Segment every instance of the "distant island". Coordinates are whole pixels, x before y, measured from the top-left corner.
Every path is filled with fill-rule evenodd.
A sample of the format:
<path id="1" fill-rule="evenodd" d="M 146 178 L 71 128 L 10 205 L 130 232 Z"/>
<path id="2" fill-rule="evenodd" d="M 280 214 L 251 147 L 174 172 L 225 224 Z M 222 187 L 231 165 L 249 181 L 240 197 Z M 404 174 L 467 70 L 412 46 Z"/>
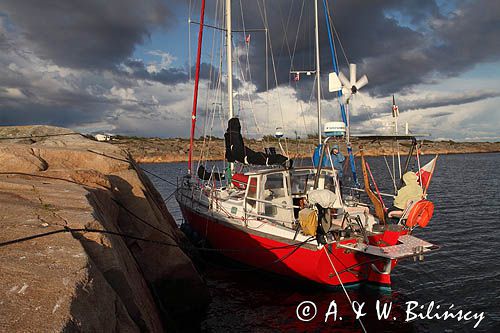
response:
<path id="1" fill-rule="evenodd" d="M 136 161 L 143 163 L 181 162 L 188 160 L 189 139 L 179 138 L 151 138 L 115 136 L 108 142 L 128 150 Z M 500 152 L 500 142 L 472 142 L 436 141 L 426 140 L 422 142 L 421 153 L 425 155 L 436 154 L 456 154 Z M 209 160 L 224 160 L 224 140 L 216 137 L 207 137 L 195 140 L 193 157 L 196 161 L 201 158 Z M 307 139 L 287 139 L 286 143 L 282 140 L 283 148 L 288 151 L 292 158 L 306 158 L 311 156 L 317 141 L 308 137 Z M 353 140 L 353 148 L 356 153 L 360 144 L 364 147 L 365 155 L 372 156 L 393 155 L 392 142 L 376 142 L 364 140 Z M 267 137 L 262 140 L 249 139 L 244 141 L 250 148 L 263 151 L 267 147 L 274 147 L 279 150 L 277 139 Z M 410 142 L 401 142 L 401 145 L 408 146 Z M 403 148 L 401 153 L 406 153 L 407 149 Z"/>

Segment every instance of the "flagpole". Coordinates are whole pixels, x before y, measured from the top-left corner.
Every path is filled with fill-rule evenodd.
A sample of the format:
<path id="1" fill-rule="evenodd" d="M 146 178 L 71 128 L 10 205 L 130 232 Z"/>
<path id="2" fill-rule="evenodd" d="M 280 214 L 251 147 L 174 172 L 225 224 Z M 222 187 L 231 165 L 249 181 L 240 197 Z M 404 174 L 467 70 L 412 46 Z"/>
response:
<path id="1" fill-rule="evenodd" d="M 398 121 L 399 111 L 397 106 L 395 102 L 395 97 L 393 94 L 393 104 L 392 109 L 394 124 L 395 135 L 397 136 L 398 134 Z M 399 145 L 399 141 L 396 139 L 397 154 L 398 158 L 399 177 L 401 180 L 402 176 L 401 159 Z"/>
<path id="2" fill-rule="evenodd" d="M 194 147 L 194 139 L 196 124 L 197 107 L 198 91 L 199 84 L 200 64 L 201 59 L 202 43 L 204 22 L 205 0 L 202 0 L 201 4 L 200 13 L 200 22 L 198 38 L 197 59 L 196 64 L 195 81 L 193 101 L 191 121 L 190 146 L 188 154 L 188 172 L 191 176 L 192 172 L 192 155 Z"/>

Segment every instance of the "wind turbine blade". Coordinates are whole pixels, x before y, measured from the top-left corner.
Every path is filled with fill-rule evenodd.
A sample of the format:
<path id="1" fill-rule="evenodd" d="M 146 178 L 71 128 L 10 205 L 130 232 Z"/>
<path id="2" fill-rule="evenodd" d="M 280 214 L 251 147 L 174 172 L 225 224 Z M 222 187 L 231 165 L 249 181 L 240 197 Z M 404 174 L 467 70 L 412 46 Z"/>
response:
<path id="1" fill-rule="evenodd" d="M 339 71 L 339 75 L 338 76 L 342 84 L 345 88 L 349 88 L 349 92 L 352 86 L 347 78 L 343 73 Z"/>
<path id="2" fill-rule="evenodd" d="M 368 85 L 368 79 L 366 75 L 363 75 L 356 83 L 355 85 L 358 90 L 365 86 L 367 83 Z"/>
<path id="3" fill-rule="evenodd" d="M 342 85 L 336 73 L 334 72 L 330 73 L 329 74 L 329 92 L 336 92 L 342 89 Z"/>
<path id="4" fill-rule="evenodd" d="M 350 84 L 351 86 L 355 85 L 356 81 L 356 64 L 352 63 L 350 65 L 349 63 L 350 75 Z"/>

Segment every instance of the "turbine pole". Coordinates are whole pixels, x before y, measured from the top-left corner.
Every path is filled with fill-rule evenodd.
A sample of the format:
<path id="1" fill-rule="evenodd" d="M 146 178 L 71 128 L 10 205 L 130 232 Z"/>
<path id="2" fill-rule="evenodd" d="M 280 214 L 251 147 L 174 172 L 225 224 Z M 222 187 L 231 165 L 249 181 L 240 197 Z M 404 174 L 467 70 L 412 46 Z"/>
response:
<path id="1" fill-rule="evenodd" d="M 318 136 L 319 144 L 323 143 L 322 142 L 321 127 L 321 94 L 320 71 L 320 59 L 319 36 L 318 12 L 318 0 L 314 0 L 315 20 L 315 43 L 316 59 L 316 63 L 317 97 L 317 102 L 318 124 Z"/>

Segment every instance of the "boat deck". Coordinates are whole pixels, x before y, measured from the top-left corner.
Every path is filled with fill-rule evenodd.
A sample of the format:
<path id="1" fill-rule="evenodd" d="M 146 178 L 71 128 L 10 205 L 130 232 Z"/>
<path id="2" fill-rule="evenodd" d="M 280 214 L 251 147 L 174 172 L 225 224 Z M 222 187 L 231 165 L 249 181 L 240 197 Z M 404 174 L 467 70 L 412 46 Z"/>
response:
<path id="1" fill-rule="evenodd" d="M 390 259 L 399 259 L 413 256 L 417 256 L 435 249 L 435 245 L 410 235 L 401 235 L 399 239 L 400 244 L 386 247 L 382 247 L 364 244 L 365 243 L 347 244 L 340 244 L 338 246 L 360 252 Z"/>

